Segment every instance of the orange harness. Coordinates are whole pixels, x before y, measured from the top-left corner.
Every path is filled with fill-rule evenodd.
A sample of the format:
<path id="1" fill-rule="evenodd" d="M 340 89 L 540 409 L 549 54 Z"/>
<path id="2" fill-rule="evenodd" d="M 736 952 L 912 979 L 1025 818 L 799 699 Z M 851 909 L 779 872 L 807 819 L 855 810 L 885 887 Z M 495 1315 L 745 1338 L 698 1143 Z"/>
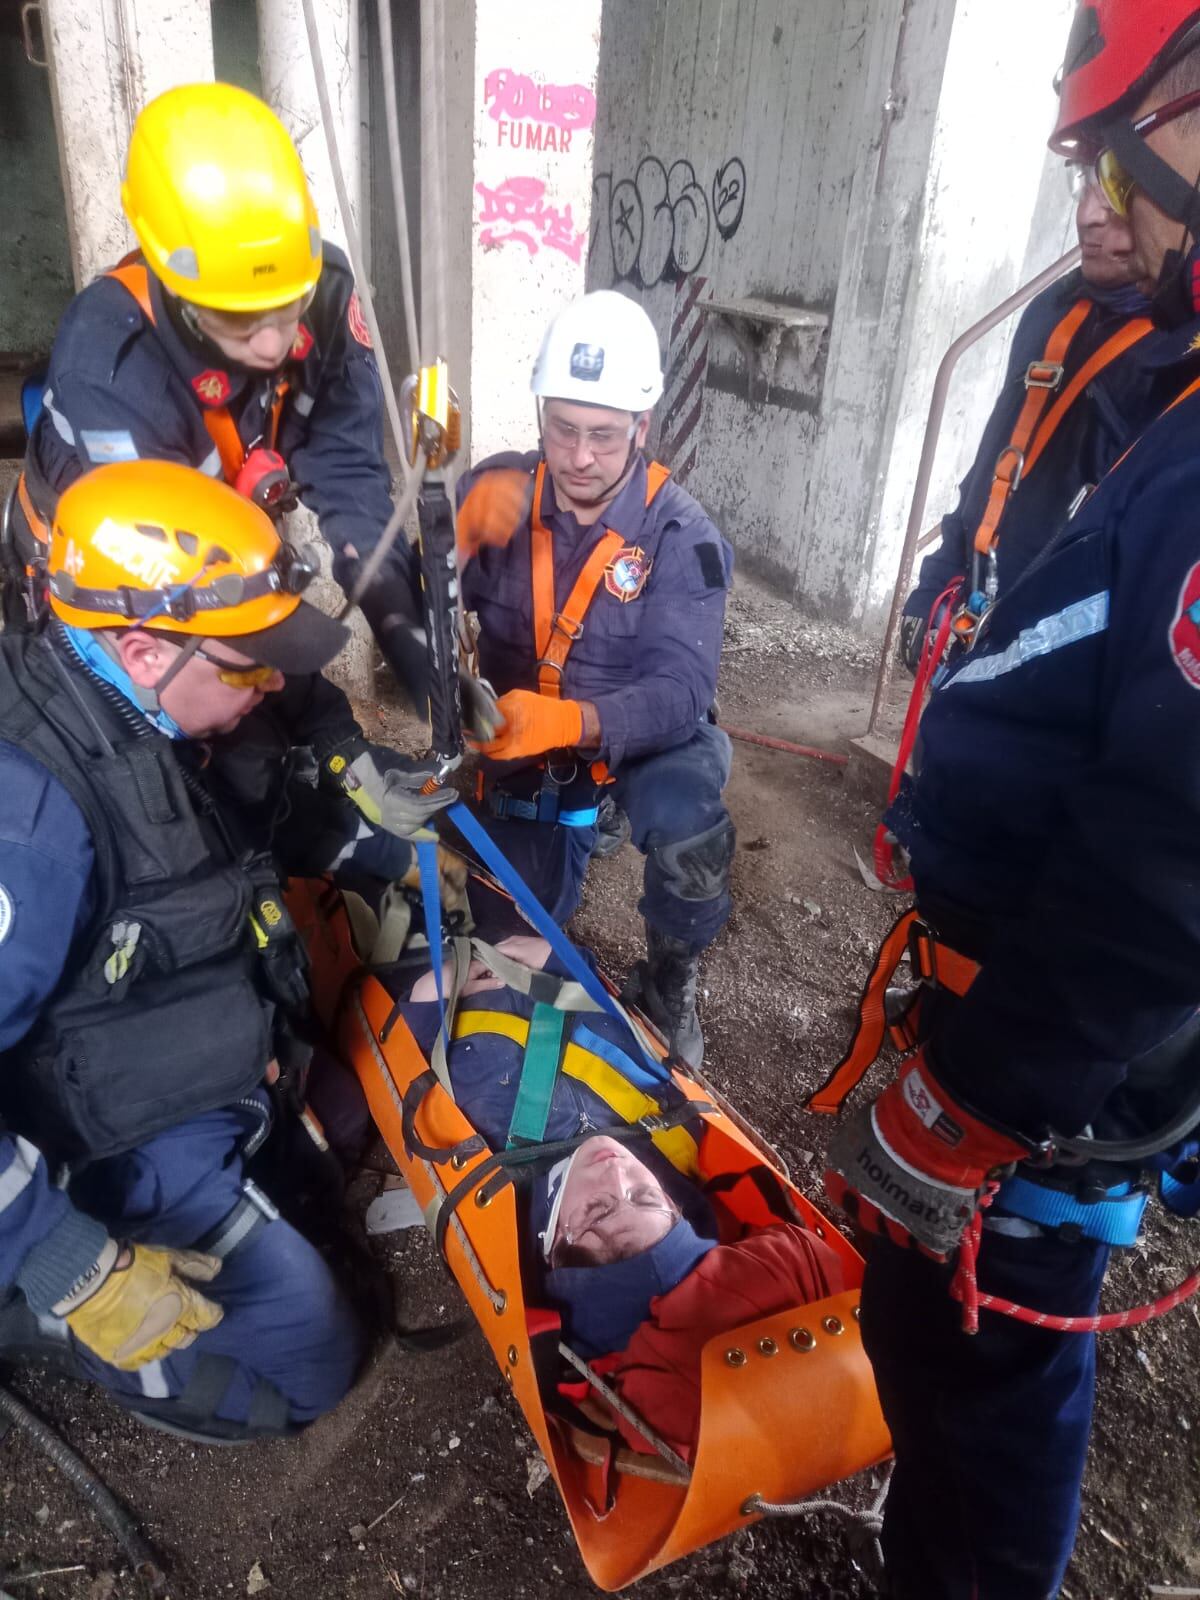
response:
<path id="1" fill-rule="evenodd" d="M 203 421 L 220 457 L 223 477 L 228 484 L 234 484 L 245 462 L 247 452 L 229 409 L 224 406 L 203 406 L 202 411 Z M 152 326 L 157 324 L 150 293 L 148 270 L 144 264 L 134 259 L 127 258 L 104 275 L 119 282 L 136 302 Z M 281 412 L 290 385 L 285 377 L 277 381 L 263 442 L 267 448 L 274 449 Z"/>
<path id="2" fill-rule="evenodd" d="M 582 634 L 585 617 L 606 570 L 626 542 L 621 532 L 608 530 L 592 550 L 571 591 L 563 611 L 556 611 L 553 535 L 543 522 L 540 510 L 547 466 L 543 460 L 536 469 L 531 520 L 531 555 L 534 639 L 537 653 L 538 693 L 559 699 L 565 663 L 573 645 Z M 656 461 L 648 465 L 645 503 L 648 508 L 670 475 L 670 469 Z"/>
<path id="3" fill-rule="evenodd" d="M 1073 405 L 1094 378 L 1150 333 L 1154 325 L 1146 318 L 1132 318 L 1098 348 L 1060 394 L 1066 359 L 1074 340 L 1093 306 L 1087 298 L 1077 301 L 1053 329 L 1042 359 L 1030 363 L 1025 375 L 1026 397 L 1010 440 L 997 459 L 991 491 L 974 539 L 974 551 L 987 558 L 996 548 L 1001 520 L 1011 496 L 1034 468 Z"/>
<path id="4" fill-rule="evenodd" d="M 909 956 L 913 975 L 923 983 L 945 989 L 959 997 L 965 995 L 980 971 L 980 965 L 940 941 L 914 908 L 903 914 L 884 938 L 860 999 L 857 1030 L 846 1054 L 807 1103 L 808 1110 L 834 1115 L 873 1065 L 882 1049 L 886 1032 L 890 1032 L 894 1044 L 901 1050 L 911 1050 L 918 1042 L 908 1024 L 908 1014 L 889 1024 L 886 1003 L 887 989 L 905 956 Z"/>

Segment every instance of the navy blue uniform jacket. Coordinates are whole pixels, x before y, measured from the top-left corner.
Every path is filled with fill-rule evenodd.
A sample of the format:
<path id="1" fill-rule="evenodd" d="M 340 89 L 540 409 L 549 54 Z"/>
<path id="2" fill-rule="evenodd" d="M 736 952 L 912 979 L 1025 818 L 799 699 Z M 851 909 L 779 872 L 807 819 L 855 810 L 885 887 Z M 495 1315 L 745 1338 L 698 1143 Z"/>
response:
<path id="1" fill-rule="evenodd" d="M 646 508 L 646 464 L 639 459 L 627 484 L 593 527 L 581 528 L 574 515 L 557 510 L 552 478 L 546 473 L 541 513 L 553 536 L 556 604 L 563 608 L 592 548 L 608 528 L 621 532 L 627 547 L 640 547 L 650 564 L 648 580 L 636 598 L 622 601 L 601 581 L 565 666 L 562 697 L 593 702 L 599 715 L 602 742 L 598 754 L 613 769 L 628 760 L 687 742 L 715 699 L 726 597 L 733 570 L 733 552 L 698 503 L 670 479 Z M 484 547 L 462 574 L 464 605 L 480 616 L 480 671 L 499 692 L 537 688 L 532 596 L 531 532 L 527 521 L 504 548 Z M 535 472 L 540 456 L 532 454 L 490 457 L 464 482 L 463 493 L 480 473 L 499 467 Z"/>
<path id="2" fill-rule="evenodd" d="M 91 466 L 139 457 L 183 462 L 220 479 L 221 463 L 202 416 L 207 397 L 229 408 L 245 446 L 261 437 L 276 376 L 223 367 L 215 352 L 202 353 L 170 320 L 161 287 L 151 273 L 149 284 L 156 322 L 151 324 L 126 289 L 116 280 L 101 275 L 75 297 L 63 317 L 51 352 L 44 407 L 29 444 L 29 459 L 55 496 Z M 334 552 L 351 542 L 363 555 L 375 545 L 391 514 L 390 476 L 383 450 L 382 393 L 376 360 L 367 343 L 349 266 L 341 251 L 325 242 L 323 267 L 314 301 L 303 318 L 287 371 L 292 383 L 281 414 L 277 445 Z M 412 556 L 403 538 L 396 545 L 396 562 L 408 573 Z"/>
<path id="3" fill-rule="evenodd" d="M 1081 488 L 1097 484 L 1125 448 L 1174 396 L 1152 356 L 1163 336 L 1153 333 L 1095 377 L 1067 414 L 1033 471 L 1011 498 L 1000 525 L 997 555 L 999 593 L 1005 592 L 1064 522 Z M 905 603 L 905 614 L 927 618 L 938 595 L 958 575 L 970 576 L 974 537 L 985 510 L 1000 452 L 1008 445 L 1026 397 L 1025 376 L 1031 362 L 1041 360 L 1052 331 L 1087 289 L 1076 270 L 1038 295 L 1025 310 L 1015 331 L 1005 382 L 984 431 L 974 463 L 961 484 L 958 506 L 941 520 L 942 541 L 923 560 L 917 585 Z M 1064 365 L 1064 388 L 1098 348 L 1130 319 L 1096 304 L 1074 338 Z"/>
<path id="4" fill-rule="evenodd" d="M 920 770 L 889 816 L 910 854 L 919 901 L 976 914 L 987 931 L 983 972 L 934 1042 L 935 1069 L 978 1110 L 1035 1136 L 1048 1124 L 1068 1135 L 1090 1123 L 1138 1058 L 1173 1035 L 1200 1006 L 1200 394 L 1157 419 L 1072 521 L 1001 599 L 986 620 L 974 651 L 952 667 L 923 714 Z M 1179 393 L 1194 370 L 1199 319 L 1161 342 L 1159 377 Z"/>

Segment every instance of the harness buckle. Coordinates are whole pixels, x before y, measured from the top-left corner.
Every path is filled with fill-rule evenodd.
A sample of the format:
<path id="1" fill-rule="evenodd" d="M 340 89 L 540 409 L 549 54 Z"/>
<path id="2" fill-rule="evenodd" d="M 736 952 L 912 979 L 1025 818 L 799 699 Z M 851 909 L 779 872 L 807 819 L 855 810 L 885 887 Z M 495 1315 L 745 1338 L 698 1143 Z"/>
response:
<path id="1" fill-rule="evenodd" d="M 556 629 L 562 632 L 572 644 L 578 641 L 584 630 L 584 621 L 571 618 L 560 612 L 555 614 L 552 623 L 552 629 Z"/>
<path id="2" fill-rule="evenodd" d="M 1026 460 L 1025 452 L 1011 443 L 1002 449 L 997 458 L 994 470 L 994 479 L 1005 483 L 1009 494 L 1015 493 L 1022 481 Z M 1006 473 L 1003 469 L 1008 457 L 1013 458 L 1015 464 L 1010 472 Z"/>
<path id="3" fill-rule="evenodd" d="M 1061 386 L 1065 370 L 1062 364 L 1035 360 L 1029 364 L 1025 377 L 1026 390 L 1036 388 L 1054 391 Z"/>
<path id="4" fill-rule="evenodd" d="M 550 669 L 558 674 L 560 685 L 564 674 L 564 669 L 563 664 L 545 657 L 537 658 L 535 665 L 536 669 L 539 674 L 544 669 Z"/>

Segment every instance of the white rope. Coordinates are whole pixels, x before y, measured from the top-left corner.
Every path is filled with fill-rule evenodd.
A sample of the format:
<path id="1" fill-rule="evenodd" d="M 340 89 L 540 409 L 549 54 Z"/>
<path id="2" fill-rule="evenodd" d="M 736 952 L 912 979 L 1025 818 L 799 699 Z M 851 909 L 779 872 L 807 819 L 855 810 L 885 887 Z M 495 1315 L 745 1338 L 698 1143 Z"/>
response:
<path id="1" fill-rule="evenodd" d="M 691 1477 L 690 1468 L 681 1456 L 609 1385 L 594 1372 L 587 1363 L 561 1340 L 558 1347 L 560 1355 L 594 1387 L 612 1409 L 620 1415 L 653 1446 L 657 1453 L 689 1482 Z"/>
<path id="2" fill-rule="evenodd" d="M 423 272 L 422 318 L 424 342 L 422 348 L 427 361 L 447 357 L 446 293 L 447 267 L 445 240 L 446 194 L 443 0 L 421 0 L 421 73 L 422 163 L 426 175 L 423 193 L 422 238 L 432 242 L 431 258 Z"/>
<path id="3" fill-rule="evenodd" d="M 377 9 L 383 80 L 387 144 L 397 233 L 409 361 L 414 368 L 420 365 L 420 343 L 415 298 L 415 288 L 400 140 L 391 15 L 392 0 L 377 0 Z"/>

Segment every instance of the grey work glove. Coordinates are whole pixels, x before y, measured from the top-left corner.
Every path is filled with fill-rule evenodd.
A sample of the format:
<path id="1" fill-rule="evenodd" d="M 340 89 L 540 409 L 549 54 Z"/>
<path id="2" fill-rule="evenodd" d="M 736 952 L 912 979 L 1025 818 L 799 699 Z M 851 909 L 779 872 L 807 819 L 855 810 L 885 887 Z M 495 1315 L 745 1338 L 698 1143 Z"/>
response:
<path id="1" fill-rule="evenodd" d="M 459 680 L 463 727 L 465 732 L 481 744 L 490 743 L 498 731 L 503 719 L 498 711 L 496 695 L 490 683 L 485 679 L 475 677 L 465 671 L 460 671 Z"/>

